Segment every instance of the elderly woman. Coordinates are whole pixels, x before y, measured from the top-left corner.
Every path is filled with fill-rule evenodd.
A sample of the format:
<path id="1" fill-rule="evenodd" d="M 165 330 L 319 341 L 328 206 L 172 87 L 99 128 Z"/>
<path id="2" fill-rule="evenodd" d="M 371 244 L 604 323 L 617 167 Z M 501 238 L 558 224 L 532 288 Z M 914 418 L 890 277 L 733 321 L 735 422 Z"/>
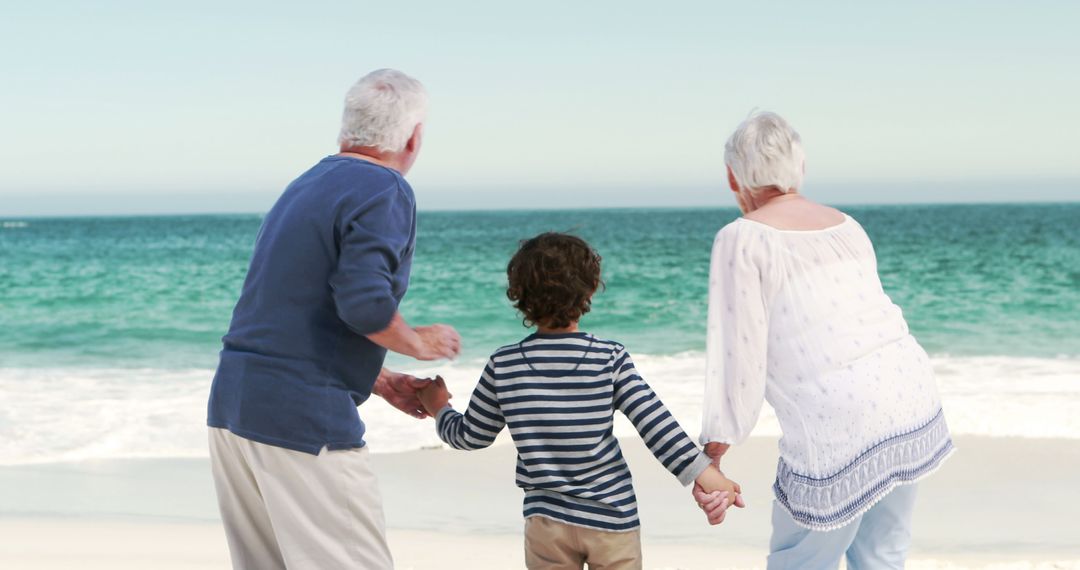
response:
<path id="1" fill-rule="evenodd" d="M 858 221 L 839 211 L 810 201 L 798 192 L 803 177 L 804 157 L 799 135 L 778 114 L 760 113 L 744 121 L 727 142 L 725 156 L 729 184 L 744 215 L 720 230 L 714 241 L 710 272 L 706 384 L 701 441 L 717 463 L 728 447 L 748 438 L 765 399 L 775 410 L 783 433 L 775 489 L 768 569 L 836 568 L 846 554 L 849 569 L 903 568 L 910 541 L 910 527 L 917 482 L 938 468 L 953 450 L 929 359 L 908 329 L 900 308 L 889 299 L 879 280 L 873 246 Z M 695 493 L 713 523 L 722 519 L 727 502 Z"/>

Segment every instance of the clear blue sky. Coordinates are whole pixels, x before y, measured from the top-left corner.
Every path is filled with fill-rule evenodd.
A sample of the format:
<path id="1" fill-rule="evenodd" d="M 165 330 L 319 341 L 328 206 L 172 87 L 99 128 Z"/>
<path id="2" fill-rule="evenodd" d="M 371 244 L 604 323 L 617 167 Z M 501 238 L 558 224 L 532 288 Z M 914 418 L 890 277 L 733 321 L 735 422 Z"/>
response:
<path id="1" fill-rule="evenodd" d="M 806 193 L 832 203 L 1037 200 L 1075 200 L 1080 194 L 1080 90 L 1078 2 L 634 2 L 610 2 L 98 2 L 27 2 L 7 7 L 0 25 L 0 113 L 0 215 L 264 210 L 290 180 L 334 148 L 342 98 L 350 83 L 375 67 L 397 67 L 423 80 L 433 97 L 424 152 L 411 178 L 423 208 L 731 205 L 723 186 L 722 144 L 733 127 L 754 108 L 780 111 L 801 131 L 808 152 Z"/>

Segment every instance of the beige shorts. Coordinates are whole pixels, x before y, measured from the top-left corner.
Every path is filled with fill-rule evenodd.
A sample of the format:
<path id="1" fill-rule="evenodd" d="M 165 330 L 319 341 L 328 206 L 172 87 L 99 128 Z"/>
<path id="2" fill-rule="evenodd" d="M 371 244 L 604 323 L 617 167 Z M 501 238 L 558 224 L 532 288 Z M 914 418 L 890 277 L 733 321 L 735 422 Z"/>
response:
<path id="1" fill-rule="evenodd" d="M 274 570 L 393 569 L 393 563 L 386 539 L 382 501 L 366 448 L 335 451 L 323 450 L 318 456 L 255 442 L 235 435 L 225 429 L 209 428 L 209 441 L 212 471 L 233 567 L 237 569 Z"/>
<path id="2" fill-rule="evenodd" d="M 624 532 L 611 532 L 592 529 L 562 523 L 543 516 L 532 516 L 525 520 L 525 555 L 527 568 L 531 570 L 581 570 L 586 562 L 591 570 L 641 570 L 642 564 L 640 529 Z"/>

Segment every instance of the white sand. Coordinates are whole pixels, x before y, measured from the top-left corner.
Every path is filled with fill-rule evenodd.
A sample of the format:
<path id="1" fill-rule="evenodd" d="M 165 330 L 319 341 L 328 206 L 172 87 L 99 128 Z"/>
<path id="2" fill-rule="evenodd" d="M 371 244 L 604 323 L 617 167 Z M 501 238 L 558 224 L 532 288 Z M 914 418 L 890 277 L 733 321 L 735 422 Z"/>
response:
<path id="1" fill-rule="evenodd" d="M 211 569 L 229 567 L 224 538 L 218 522 L 205 460 L 132 460 L 107 462 L 0 468 L 0 569 L 95 568 Z M 959 451 L 942 470 L 922 485 L 915 520 L 915 536 L 909 568 L 959 570 L 973 567 L 1000 570 L 1080 568 L 1080 476 L 1080 445 L 1075 441 L 960 438 Z M 451 568 L 494 569 L 522 567 L 520 492 L 513 485 L 513 449 L 505 446 L 472 453 L 436 450 L 374 456 L 386 503 L 390 537 L 399 569 Z M 639 497 L 647 568 L 763 568 L 769 527 L 770 489 L 775 462 L 775 440 L 761 438 L 733 450 L 725 465 L 729 475 L 743 483 L 749 507 L 732 515 L 722 527 L 708 527 L 686 491 L 652 459 L 637 439 L 624 441 Z M 1002 502 L 1017 492 L 1023 499 L 1011 505 Z"/>
<path id="2" fill-rule="evenodd" d="M 210 523 L 119 522 L 113 521 L 77 521 L 58 519 L 30 519 L 17 521 L 0 520 L 0 567 L 11 570 L 66 570 L 74 568 L 93 570 L 153 569 L 158 570 L 225 570 L 229 568 L 225 541 L 219 525 Z M 395 529 L 391 531 L 390 538 L 398 569 L 507 569 L 523 567 L 520 535 L 459 534 Z M 709 545 L 646 542 L 647 569 L 740 569 L 765 568 L 761 553 L 748 550 L 720 550 Z M 912 559 L 907 566 L 913 570 L 1043 570 L 1080 568 L 1080 560 L 1048 559 L 1025 560 L 1003 553 L 975 556 L 957 554 L 941 559 Z"/>

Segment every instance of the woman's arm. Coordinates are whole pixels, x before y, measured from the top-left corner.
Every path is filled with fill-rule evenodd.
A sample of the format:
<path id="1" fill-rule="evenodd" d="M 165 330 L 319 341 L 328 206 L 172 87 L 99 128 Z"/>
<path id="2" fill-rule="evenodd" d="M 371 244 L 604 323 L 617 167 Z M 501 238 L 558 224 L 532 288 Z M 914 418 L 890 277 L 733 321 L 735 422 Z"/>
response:
<path id="1" fill-rule="evenodd" d="M 759 261 L 765 241 L 748 242 L 735 224 L 720 231 L 714 242 L 710 265 L 706 385 L 704 400 L 703 425 L 700 440 L 713 464 L 719 467 L 720 460 L 732 444 L 739 443 L 748 437 L 757 421 L 764 399 L 766 379 L 767 330 L 768 312 L 762 278 L 765 271 Z M 707 493 L 696 485 L 693 496 L 714 526 L 723 522 L 729 505 L 746 506 L 740 493 L 733 498 L 717 493 Z"/>
<path id="2" fill-rule="evenodd" d="M 705 452 L 716 466 L 719 467 L 721 457 L 725 454 L 730 447 L 730 444 L 719 443 L 715 442 L 710 442 L 705 445 Z"/>
<path id="3" fill-rule="evenodd" d="M 767 371 L 768 312 L 762 278 L 765 271 L 760 261 L 769 242 L 744 235 L 746 229 L 739 226 L 728 226 L 719 232 L 713 246 L 710 269 L 705 391 L 701 443 L 736 444 L 746 440 L 756 423 L 764 401 Z M 727 448 L 713 446 L 712 458 L 716 462 Z"/>

